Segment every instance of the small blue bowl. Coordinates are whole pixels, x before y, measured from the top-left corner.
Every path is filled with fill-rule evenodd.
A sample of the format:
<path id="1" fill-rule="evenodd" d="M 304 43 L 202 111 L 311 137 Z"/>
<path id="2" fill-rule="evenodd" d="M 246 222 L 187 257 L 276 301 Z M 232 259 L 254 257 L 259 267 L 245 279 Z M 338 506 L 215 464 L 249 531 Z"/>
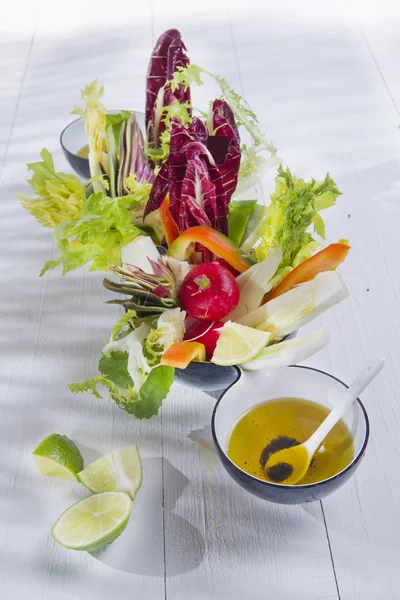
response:
<path id="1" fill-rule="evenodd" d="M 179 383 L 188 387 L 199 389 L 205 392 L 213 392 L 215 397 L 219 397 L 227 388 L 237 381 L 240 375 L 240 370 L 235 366 L 220 366 L 207 361 L 205 362 L 192 362 L 184 369 L 175 369 L 175 380 Z M 282 341 L 297 338 L 298 330 L 295 331 L 286 336 Z"/>
<path id="2" fill-rule="evenodd" d="M 246 473 L 231 460 L 227 453 L 228 440 L 234 427 L 243 415 L 256 405 L 269 400 L 289 397 L 310 400 L 330 409 L 339 401 L 344 388 L 349 387 L 338 379 L 322 371 L 302 366 L 294 366 L 270 371 L 251 371 L 243 372 L 236 366 L 236 382 L 223 392 L 215 406 L 212 417 L 212 435 L 223 466 L 232 478 L 249 493 L 271 502 L 283 504 L 301 504 L 321 499 L 338 489 L 353 476 L 365 453 L 369 435 L 369 424 L 366 411 L 359 398 L 342 419 L 350 431 L 354 447 L 354 458 L 347 467 L 334 476 L 313 484 L 291 486 L 271 483 Z"/>
<path id="3" fill-rule="evenodd" d="M 82 118 L 78 118 L 65 127 L 60 136 L 60 143 L 66 159 L 74 171 L 85 180 L 90 179 L 89 159 L 78 156 L 77 152 L 85 146 L 87 145 L 87 140 L 84 125 Z M 145 122 L 144 113 L 136 111 L 132 111 L 136 115 L 137 121 L 143 132 L 144 130 Z M 109 114 L 117 114 L 121 112 L 120 110 L 111 110 L 106 112 Z"/>
<path id="4" fill-rule="evenodd" d="M 219 392 L 221 394 L 234 383 L 238 380 L 239 374 L 237 367 L 233 366 L 220 366 L 210 362 L 192 362 L 184 369 L 175 369 L 175 380 L 179 383 L 188 387 L 199 389 L 205 392 Z"/>

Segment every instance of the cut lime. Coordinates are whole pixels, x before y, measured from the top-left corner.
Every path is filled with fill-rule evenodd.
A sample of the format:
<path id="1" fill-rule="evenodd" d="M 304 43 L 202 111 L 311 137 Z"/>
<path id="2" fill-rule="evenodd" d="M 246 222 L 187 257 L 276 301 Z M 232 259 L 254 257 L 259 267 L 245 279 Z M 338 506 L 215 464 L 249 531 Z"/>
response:
<path id="1" fill-rule="evenodd" d="M 129 495 L 123 492 L 106 492 L 91 496 L 80 501 L 66 510 L 52 527 L 52 535 L 55 541 L 66 548 L 83 551 L 92 551 L 101 549 L 116 539 L 126 527 L 131 513 L 132 501 Z"/>
<path id="2" fill-rule="evenodd" d="M 33 452 L 35 462 L 40 472 L 44 475 L 69 480 L 78 481 L 77 473 L 84 467 L 83 459 L 75 443 L 66 436 L 58 434 L 51 434 L 42 441 Z"/>
<path id="3" fill-rule="evenodd" d="M 211 362 L 220 365 L 232 365 L 245 363 L 255 357 L 266 345 L 270 337 L 269 333 L 228 321 L 223 327 L 214 352 Z"/>
<path id="4" fill-rule="evenodd" d="M 127 492 L 133 500 L 141 485 L 142 479 L 142 469 L 140 456 L 137 446 L 132 446 L 116 450 L 94 462 L 77 475 L 82 484 L 92 492 L 97 493 L 109 491 L 117 491 Z"/>

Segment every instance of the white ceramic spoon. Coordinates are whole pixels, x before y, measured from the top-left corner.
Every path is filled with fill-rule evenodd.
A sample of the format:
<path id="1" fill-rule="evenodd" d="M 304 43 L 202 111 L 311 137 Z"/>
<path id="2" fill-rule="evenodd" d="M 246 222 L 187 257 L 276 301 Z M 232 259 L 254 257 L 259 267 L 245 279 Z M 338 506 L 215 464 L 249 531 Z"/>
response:
<path id="1" fill-rule="evenodd" d="M 265 469 L 265 474 L 268 480 L 274 483 L 279 483 L 289 485 L 294 485 L 300 481 L 305 476 L 307 472 L 314 454 L 322 442 L 336 424 L 344 415 L 361 393 L 370 383 L 381 370 L 384 364 L 383 359 L 379 359 L 374 363 L 369 365 L 361 371 L 347 391 L 341 401 L 328 415 L 318 428 L 307 441 L 293 447 L 281 450 L 271 455 L 266 464 Z"/>

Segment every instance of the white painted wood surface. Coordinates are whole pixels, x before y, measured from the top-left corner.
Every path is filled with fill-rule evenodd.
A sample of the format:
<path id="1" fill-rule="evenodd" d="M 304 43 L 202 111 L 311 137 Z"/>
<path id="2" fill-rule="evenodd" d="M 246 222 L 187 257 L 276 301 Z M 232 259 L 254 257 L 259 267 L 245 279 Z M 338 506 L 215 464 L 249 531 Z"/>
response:
<path id="1" fill-rule="evenodd" d="M 400 88 L 399 5 L 388 1 L 340 0 L 336 2 L 279 0 L 219 2 L 134 2 L 111 5 L 99 2 L 1 2 L 0 41 L 0 199 L 1 355 L 0 384 L 0 597 L 15 600 L 139 598 L 146 600 L 260 599 L 292 600 L 395 600 L 400 598 L 399 437 L 400 275 L 398 245 L 400 182 Z M 348 236 L 354 248 L 342 270 L 351 292 L 350 300 L 321 318 L 333 335 L 330 347 L 308 362 L 349 381 L 366 360 L 379 353 L 387 359 L 384 375 L 363 395 L 371 419 L 371 438 L 366 457 L 355 477 L 341 490 L 321 503 L 298 507 L 277 506 L 249 496 L 226 476 L 212 448 L 209 429 L 213 400 L 205 394 L 175 385 L 159 416 L 148 422 L 137 421 L 107 402 L 71 395 L 66 384 L 94 374 L 98 355 L 117 311 L 105 304 L 100 275 L 81 271 L 61 279 L 56 273 L 37 279 L 42 264 L 54 255 L 50 230 L 41 229 L 17 203 L 13 190 L 27 191 L 25 162 L 36 160 L 43 145 L 53 152 L 58 168 L 67 169 L 57 138 L 79 96 L 79 88 L 97 75 L 106 88 L 105 103 L 110 108 L 143 108 L 145 68 L 153 42 L 164 29 L 174 26 L 181 30 L 193 61 L 227 77 L 257 111 L 267 135 L 283 150 L 284 161 L 299 175 L 321 177 L 329 170 L 345 193 L 327 219 L 329 240 Z M 126 533 L 98 556 L 64 550 L 51 540 L 49 529 L 63 509 L 85 494 L 79 487 L 38 477 L 29 455 L 39 440 L 56 430 L 80 441 L 87 459 L 136 441 L 144 458 L 144 480 Z M 197 90 L 198 105 L 210 96 L 209 87 Z"/>

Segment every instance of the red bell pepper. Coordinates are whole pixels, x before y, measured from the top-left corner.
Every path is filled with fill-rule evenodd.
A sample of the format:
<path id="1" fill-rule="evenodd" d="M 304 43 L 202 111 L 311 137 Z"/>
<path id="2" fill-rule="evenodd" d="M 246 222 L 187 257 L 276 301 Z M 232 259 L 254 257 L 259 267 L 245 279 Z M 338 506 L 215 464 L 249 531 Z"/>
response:
<path id="1" fill-rule="evenodd" d="M 191 255 L 190 244 L 199 243 L 217 256 L 224 259 L 237 271 L 241 273 L 247 270 L 252 264 L 248 257 L 240 250 L 240 248 L 225 235 L 210 227 L 204 226 L 195 226 L 184 231 L 170 246 L 168 252 L 169 255 L 179 260 L 186 260 Z"/>
<path id="2" fill-rule="evenodd" d="M 169 197 L 167 196 L 163 201 L 160 206 L 159 211 L 164 232 L 167 244 L 169 246 L 173 243 L 175 239 L 179 237 L 179 231 L 177 226 L 171 215 L 169 208 Z"/>
<path id="3" fill-rule="evenodd" d="M 299 284 L 312 280 L 320 273 L 337 268 L 345 259 L 351 247 L 342 243 L 334 243 L 314 255 L 299 265 L 290 272 L 269 295 L 266 302 L 283 294 Z"/>

